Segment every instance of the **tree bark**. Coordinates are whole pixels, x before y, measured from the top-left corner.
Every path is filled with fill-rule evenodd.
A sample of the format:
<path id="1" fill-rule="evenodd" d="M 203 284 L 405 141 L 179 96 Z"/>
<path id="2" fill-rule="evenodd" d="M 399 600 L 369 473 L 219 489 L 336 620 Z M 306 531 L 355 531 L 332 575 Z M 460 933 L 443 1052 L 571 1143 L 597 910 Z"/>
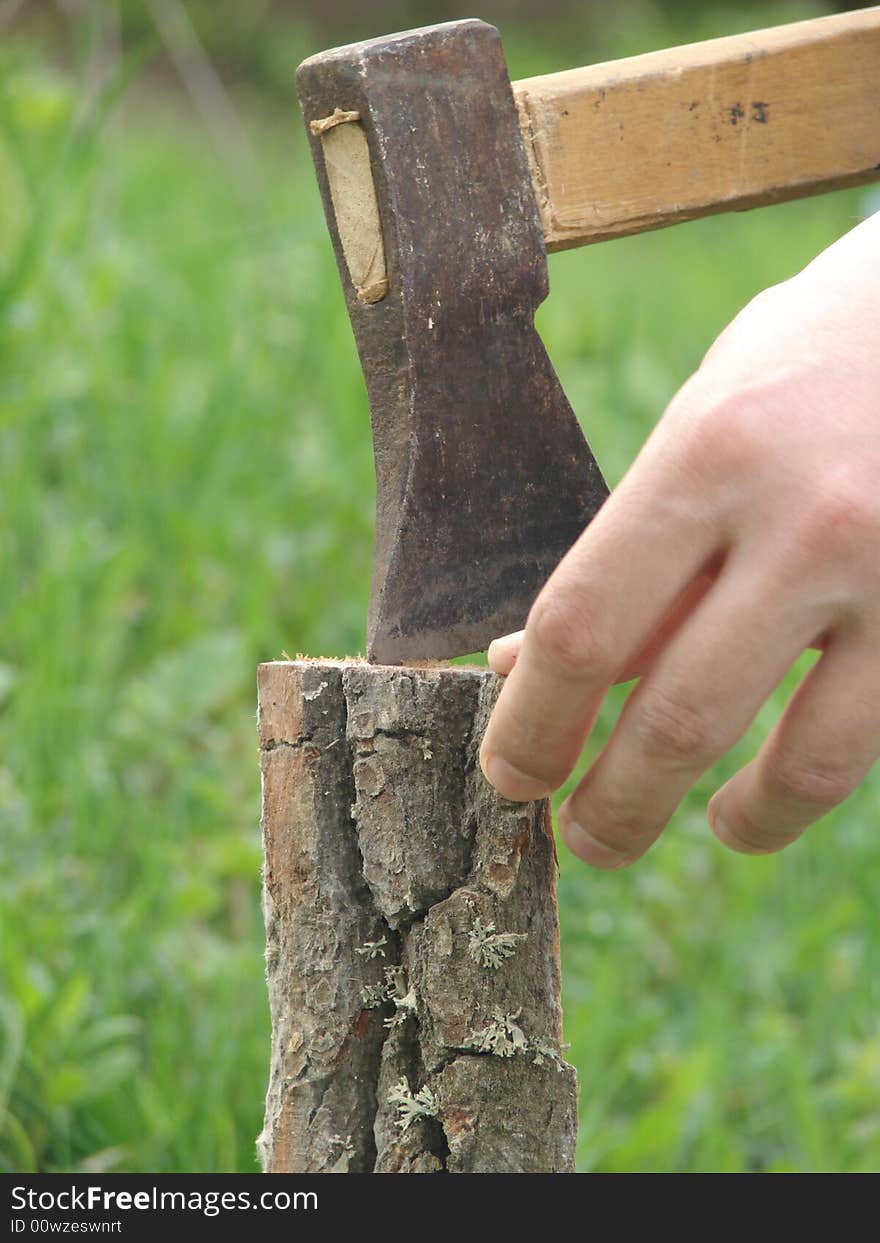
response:
<path id="1" fill-rule="evenodd" d="M 562 1056 L 555 854 L 547 803 L 515 804 L 499 798 L 481 777 L 476 753 L 499 683 L 487 671 L 461 668 L 391 668 L 350 661 L 299 661 L 261 665 L 259 672 L 259 727 L 263 773 L 264 891 L 272 1046 L 265 1124 L 257 1145 L 266 1172 L 571 1172 L 576 1134 L 576 1077 Z"/>

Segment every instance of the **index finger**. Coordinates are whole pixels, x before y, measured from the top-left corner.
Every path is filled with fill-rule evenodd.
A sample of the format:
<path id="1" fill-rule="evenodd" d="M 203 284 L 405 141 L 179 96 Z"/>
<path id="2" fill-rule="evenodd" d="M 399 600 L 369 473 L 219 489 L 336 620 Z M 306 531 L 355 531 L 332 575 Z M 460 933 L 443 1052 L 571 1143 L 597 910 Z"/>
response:
<path id="1" fill-rule="evenodd" d="M 641 458 L 553 573 L 530 612 L 517 659 L 501 691 L 481 746 L 480 759 L 485 778 L 505 797 L 521 802 L 543 797 L 562 784 L 576 764 L 605 693 L 668 616 L 683 593 L 716 553 L 719 536 L 705 521 L 680 472 L 660 453 Z"/>

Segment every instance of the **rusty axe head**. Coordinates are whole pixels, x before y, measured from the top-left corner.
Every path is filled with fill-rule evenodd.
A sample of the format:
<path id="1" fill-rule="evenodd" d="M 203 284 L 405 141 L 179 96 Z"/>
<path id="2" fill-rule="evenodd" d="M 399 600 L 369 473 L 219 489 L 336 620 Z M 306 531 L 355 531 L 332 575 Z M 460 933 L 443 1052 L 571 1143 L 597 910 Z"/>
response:
<path id="1" fill-rule="evenodd" d="M 498 32 L 482 22 L 467 19 L 324 52 L 299 66 L 297 83 L 371 407 L 377 482 L 376 538 L 368 635 L 368 657 L 387 663 L 451 656 L 484 649 L 493 637 L 520 628 L 538 589 L 606 497 L 604 482 L 533 325 L 534 312 L 548 292 L 547 262 L 540 221 Z"/>

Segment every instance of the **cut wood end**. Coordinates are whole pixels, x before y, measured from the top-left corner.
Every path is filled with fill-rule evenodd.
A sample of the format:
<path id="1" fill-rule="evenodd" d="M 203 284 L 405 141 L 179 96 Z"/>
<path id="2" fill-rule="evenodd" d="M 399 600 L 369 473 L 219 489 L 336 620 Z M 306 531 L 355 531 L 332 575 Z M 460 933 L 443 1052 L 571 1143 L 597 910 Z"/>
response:
<path id="1" fill-rule="evenodd" d="M 467 677 L 477 674 L 491 676 L 492 672 L 487 666 L 472 664 L 454 664 L 450 662 L 429 660 L 408 662 L 404 665 L 395 665 L 372 662 L 360 656 L 354 657 L 347 656 L 338 658 L 310 657 L 299 654 L 295 658 L 291 658 L 262 662 L 258 666 L 258 676 L 263 677 L 283 676 L 321 667 L 339 670 L 365 666 L 379 674 L 413 674 L 419 676 L 435 676 L 444 674 Z"/>

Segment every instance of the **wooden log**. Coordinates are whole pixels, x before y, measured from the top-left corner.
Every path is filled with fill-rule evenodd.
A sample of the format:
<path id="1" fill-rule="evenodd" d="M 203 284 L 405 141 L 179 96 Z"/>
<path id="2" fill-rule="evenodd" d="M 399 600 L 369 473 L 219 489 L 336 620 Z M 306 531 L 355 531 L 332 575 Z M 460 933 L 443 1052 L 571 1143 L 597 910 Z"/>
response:
<path id="1" fill-rule="evenodd" d="M 485 670 L 459 668 L 390 668 L 355 661 L 300 661 L 262 665 L 259 671 L 259 729 L 263 775 L 264 891 L 272 1046 L 265 1123 L 258 1145 L 264 1170 L 271 1172 L 560 1172 L 573 1170 L 576 1129 L 576 1077 L 562 1055 L 555 856 L 547 802 L 518 805 L 499 798 L 481 777 L 476 752 L 497 691 L 497 679 Z"/>
<path id="2" fill-rule="evenodd" d="M 715 40 L 515 82 L 513 88 L 548 250 L 556 250 L 669 225 L 712 213 L 743 209 L 876 180 L 880 175 L 880 6 Z"/>

